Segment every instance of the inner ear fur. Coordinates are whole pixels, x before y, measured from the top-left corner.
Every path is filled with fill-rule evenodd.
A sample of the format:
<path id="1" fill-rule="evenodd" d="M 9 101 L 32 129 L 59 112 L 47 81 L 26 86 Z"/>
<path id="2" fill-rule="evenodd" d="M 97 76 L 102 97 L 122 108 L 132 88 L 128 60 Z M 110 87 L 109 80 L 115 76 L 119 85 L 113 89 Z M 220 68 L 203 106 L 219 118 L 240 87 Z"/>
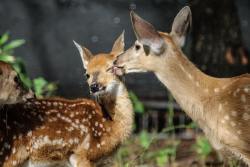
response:
<path id="1" fill-rule="evenodd" d="M 114 43 L 112 48 L 111 53 L 117 56 L 118 55 L 124 52 L 125 43 L 124 42 L 124 35 L 125 31 L 123 29 L 123 31 L 119 37 L 118 37 Z"/>
<path id="2" fill-rule="evenodd" d="M 192 15 L 190 7 L 186 6 L 185 7 L 180 10 L 180 11 L 176 16 L 173 22 L 171 33 L 170 33 L 177 45 L 180 45 L 178 46 L 183 47 L 185 43 L 186 36 L 188 32 L 191 28 L 192 24 Z"/>
<path id="3" fill-rule="evenodd" d="M 146 21 L 136 14 L 135 12 L 131 11 L 130 15 L 133 28 L 138 41 L 144 45 L 149 47 L 152 52 L 156 54 L 160 54 L 163 52 L 165 48 L 165 44 L 164 40 L 161 36 L 150 23 Z"/>

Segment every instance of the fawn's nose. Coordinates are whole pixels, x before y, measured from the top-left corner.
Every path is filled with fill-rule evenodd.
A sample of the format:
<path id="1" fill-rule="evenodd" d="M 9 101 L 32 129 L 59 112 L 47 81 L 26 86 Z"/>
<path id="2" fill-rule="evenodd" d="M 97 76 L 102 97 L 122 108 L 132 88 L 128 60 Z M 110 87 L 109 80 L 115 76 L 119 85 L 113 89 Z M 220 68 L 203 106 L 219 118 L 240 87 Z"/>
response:
<path id="1" fill-rule="evenodd" d="M 95 83 L 94 83 L 90 85 L 90 91 L 93 93 L 95 93 L 99 91 L 99 84 Z"/>

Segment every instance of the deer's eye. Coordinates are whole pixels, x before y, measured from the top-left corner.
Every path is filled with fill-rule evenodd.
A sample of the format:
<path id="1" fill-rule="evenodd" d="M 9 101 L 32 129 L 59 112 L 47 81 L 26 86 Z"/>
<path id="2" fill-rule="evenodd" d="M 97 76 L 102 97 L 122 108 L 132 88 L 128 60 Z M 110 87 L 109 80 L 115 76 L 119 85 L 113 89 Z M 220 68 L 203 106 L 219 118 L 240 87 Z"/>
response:
<path id="1" fill-rule="evenodd" d="M 86 73 L 85 76 L 88 80 L 90 77 L 90 75 Z"/>
<path id="2" fill-rule="evenodd" d="M 142 47 L 139 45 L 135 45 L 135 49 L 138 50 Z"/>

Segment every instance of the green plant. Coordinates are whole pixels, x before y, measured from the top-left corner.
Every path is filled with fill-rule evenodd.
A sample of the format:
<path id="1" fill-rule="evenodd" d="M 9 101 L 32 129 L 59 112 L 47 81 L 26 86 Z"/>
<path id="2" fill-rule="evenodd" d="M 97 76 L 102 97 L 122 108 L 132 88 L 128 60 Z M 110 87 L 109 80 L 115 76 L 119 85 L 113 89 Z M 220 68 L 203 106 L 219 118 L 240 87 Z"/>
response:
<path id="1" fill-rule="evenodd" d="M 134 111 L 137 113 L 143 114 L 145 111 L 144 105 L 143 104 L 135 94 L 136 93 L 134 93 L 131 91 L 129 91 L 129 95 L 133 105 Z"/>
<path id="2" fill-rule="evenodd" d="M 144 149 L 148 149 L 152 141 L 152 139 L 147 131 L 144 130 L 140 133 L 139 138 L 140 144 Z"/>
<path id="3" fill-rule="evenodd" d="M 3 61 L 7 63 L 11 64 L 14 69 L 18 74 L 24 86 L 33 90 L 37 97 L 47 96 L 51 96 L 57 89 L 57 85 L 55 83 L 46 81 L 44 78 L 40 77 L 33 79 L 33 80 L 28 77 L 25 67 L 24 63 L 21 58 L 17 57 L 14 56 L 14 50 L 19 47 L 23 45 L 26 41 L 22 39 L 18 39 L 10 41 L 9 40 L 9 35 L 10 34 L 6 33 L 0 37 L 0 61 Z"/>
<path id="4" fill-rule="evenodd" d="M 166 166 L 166 163 L 173 163 L 175 161 L 176 157 L 177 148 L 180 142 L 178 141 L 173 144 L 163 149 L 158 151 L 157 153 L 156 160 L 157 165 L 161 167 L 164 166 Z"/>
<path id="5" fill-rule="evenodd" d="M 180 143 L 180 141 L 178 140 L 173 141 L 171 144 L 170 144 L 164 147 L 165 148 L 158 149 L 155 151 L 149 152 L 147 156 L 148 159 L 152 159 L 152 157 L 155 161 L 157 165 L 157 166 L 161 167 L 166 166 L 169 162 L 170 164 L 174 162 L 175 162 L 176 158 L 176 156 L 177 148 Z"/>
<path id="6" fill-rule="evenodd" d="M 242 165 L 239 160 L 234 159 L 230 159 L 228 162 L 229 167 L 241 167 Z"/>
<path id="7" fill-rule="evenodd" d="M 208 140 L 208 139 L 203 136 L 199 136 L 201 137 L 197 137 L 196 140 L 195 144 L 194 145 L 194 146 L 195 151 L 204 163 L 205 160 L 212 151 L 212 148 Z"/>

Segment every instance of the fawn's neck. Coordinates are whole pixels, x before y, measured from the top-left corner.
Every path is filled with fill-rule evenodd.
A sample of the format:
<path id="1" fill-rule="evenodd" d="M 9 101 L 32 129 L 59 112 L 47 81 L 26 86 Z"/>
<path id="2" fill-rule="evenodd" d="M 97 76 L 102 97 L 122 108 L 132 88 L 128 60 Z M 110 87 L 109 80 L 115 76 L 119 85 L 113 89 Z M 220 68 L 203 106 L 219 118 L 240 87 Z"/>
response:
<path id="1" fill-rule="evenodd" d="M 133 120 L 133 109 L 127 90 L 124 85 L 121 82 L 115 89 L 115 90 L 112 94 L 105 96 L 101 97 L 100 102 L 101 100 L 102 106 L 107 111 L 110 116 L 112 120 L 113 126 L 113 132 L 117 138 L 123 140 L 127 138 L 130 134 L 132 130 Z"/>
<path id="2" fill-rule="evenodd" d="M 217 84 L 217 79 L 208 76 L 203 73 L 192 64 L 183 54 L 180 50 L 176 50 L 170 55 L 163 55 L 166 61 L 159 61 L 157 67 L 154 72 L 159 79 L 170 91 L 178 103 L 193 120 L 198 121 L 205 119 L 203 114 L 204 110 L 204 100 L 213 90 L 213 94 L 215 88 L 213 84 Z"/>

